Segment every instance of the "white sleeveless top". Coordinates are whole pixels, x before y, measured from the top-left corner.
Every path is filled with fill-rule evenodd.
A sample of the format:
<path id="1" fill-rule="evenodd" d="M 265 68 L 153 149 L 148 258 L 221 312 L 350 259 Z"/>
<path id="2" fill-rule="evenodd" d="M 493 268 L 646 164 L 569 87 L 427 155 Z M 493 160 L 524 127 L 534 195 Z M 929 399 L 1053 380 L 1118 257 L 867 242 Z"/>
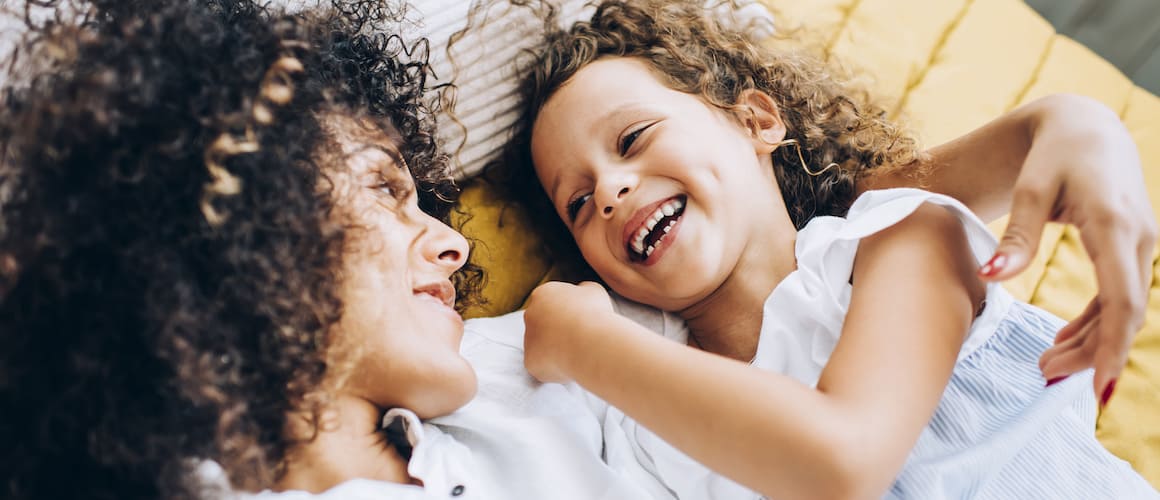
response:
<path id="1" fill-rule="evenodd" d="M 925 202 L 942 206 L 959 218 L 964 227 L 971 250 L 980 266 L 987 261 L 997 247 L 997 240 L 970 210 L 953 198 L 921 190 L 904 188 L 868 192 L 859 197 L 851 207 L 846 217 L 816 217 L 799 232 L 795 245 L 797 268 L 778 285 L 765 302 L 761 336 L 753 365 L 790 376 L 811 386 L 815 385 L 838 340 L 850 301 L 853 264 L 860 240 L 902 221 Z M 1014 301 L 1013 297 L 996 282 L 987 285 L 985 306 L 972 325 L 959 356 L 962 360 L 989 338 Z"/>
<path id="2" fill-rule="evenodd" d="M 1094 437 L 1096 407 L 1091 389 L 1092 371 L 1078 373 L 1047 389 L 1036 362 L 1064 321 L 1037 308 L 1014 300 L 999 284 L 987 285 L 986 305 L 973 322 L 940 403 L 885 498 L 894 499 L 1132 499 L 1160 497 L 1129 465 L 1104 449 Z M 859 241 L 906 218 L 924 203 L 939 205 L 956 215 L 963 225 L 972 253 L 981 265 L 998 244 L 982 222 L 957 200 L 913 188 L 867 192 L 858 198 L 845 217 L 817 217 L 799 232 L 795 247 L 798 268 L 779 283 L 765 302 L 761 335 L 753 366 L 784 374 L 814 387 L 837 342 L 851 299 L 850 279 Z M 633 457 L 641 469 L 655 476 L 678 499 L 756 499 L 762 496 L 707 469 L 611 406 L 603 412 L 607 457 Z M 617 311 L 677 342 L 687 342 L 688 329 L 677 316 L 618 299 Z"/>

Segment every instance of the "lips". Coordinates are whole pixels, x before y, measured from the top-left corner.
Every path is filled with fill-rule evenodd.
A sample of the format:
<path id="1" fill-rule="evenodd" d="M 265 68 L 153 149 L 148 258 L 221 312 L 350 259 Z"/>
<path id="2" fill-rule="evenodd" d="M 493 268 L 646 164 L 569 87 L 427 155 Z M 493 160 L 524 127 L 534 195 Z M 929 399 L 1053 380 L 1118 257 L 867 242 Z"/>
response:
<path id="1" fill-rule="evenodd" d="M 450 282 L 446 281 L 442 281 L 425 285 L 414 289 L 412 293 L 419 294 L 427 294 L 435 298 L 449 308 L 454 308 L 456 292 L 454 288 Z"/>
<path id="2" fill-rule="evenodd" d="M 676 224 L 683 213 L 687 200 L 685 196 L 680 195 L 658 201 L 638 209 L 625 225 L 622 233 L 625 247 L 630 260 L 637 262 L 646 262 Z"/>

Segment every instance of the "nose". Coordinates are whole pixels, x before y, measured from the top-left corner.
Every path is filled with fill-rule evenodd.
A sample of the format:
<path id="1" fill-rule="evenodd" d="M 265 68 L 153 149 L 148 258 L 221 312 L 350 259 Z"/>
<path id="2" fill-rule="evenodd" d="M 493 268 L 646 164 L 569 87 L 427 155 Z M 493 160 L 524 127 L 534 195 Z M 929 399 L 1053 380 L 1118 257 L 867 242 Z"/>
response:
<path id="1" fill-rule="evenodd" d="M 607 175 L 599 182 L 595 191 L 594 197 L 603 218 L 611 218 L 618 206 L 638 186 L 638 178 L 634 173 L 622 172 L 611 175 Z"/>
<path id="2" fill-rule="evenodd" d="M 446 271 L 448 277 L 466 263 L 469 251 L 468 242 L 464 236 L 439 220 L 424 213 L 427 223 L 427 227 L 423 234 L 420 249 L 422 259 L 435 264 Z"/>

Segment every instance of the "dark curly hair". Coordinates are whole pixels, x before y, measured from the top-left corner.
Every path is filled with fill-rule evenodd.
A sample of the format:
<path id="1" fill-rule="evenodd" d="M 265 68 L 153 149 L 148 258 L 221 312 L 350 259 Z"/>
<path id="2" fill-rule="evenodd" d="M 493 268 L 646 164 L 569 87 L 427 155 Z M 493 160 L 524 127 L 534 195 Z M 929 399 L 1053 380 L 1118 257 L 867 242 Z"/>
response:
<path id="1" fill-rule="evenodd" d="M 290 446 L 283 433 L 291 411 L 317 416 L 328 400 L 322 383 L 334 366 L 326 354 L 343 307 L 337 293 L 341 258 L 350 238 L 329 189 L 323 159 L 338 146 L 323 116 L 330 112 L 358 116 L 402 138 L 398 149 L 421 185 L 422 208 L 445 220 L 455 193 L 447 178 L 447 160 L 435 141 L 425 41 L 410 44 L 386 31 L 404 15 L 402 7 L 378 1 L 335 1 L 331 7 L 294 15 L 244 0 L 94 0 L 87 3 L 28 0 L 29 7 L 11 9 L 27 28 L 16 48 L 7 56 L 0 105 L 0 444 L 0 496 L 7 498 L 197 498 L 201 488 L 190 472 L 202 457 L 219 461 L 235 487 L 253 490 L 271 485 Z M 470 296 L 479 274 L 458 276 L 461 296 Z"/>
<path id="2" fill-rule="evenodd" d="M 839 165 L 814 178 L 804 172 L 795 147 L 779 147 L 773 154 L 776 177 L 794 225 L 800 229 L 813 217 L 823 215 L 844 215 L 854 198 L 856 184 L 867 175 L 907 166 L 909 176 L 922 176 L 918 141 L 904 128 L 889 120 L 885 108 L 875 103 L 869 93 L 839 80 L 837 70 L 810 56 L 807 51 L 778 52 L 757 43 L 741 30 L 728 29 L 709 16 L 702 0 L 660 1 L 608 1 L 600 4 L 590 21 L 576 23 L 568 30 L 553 28 L 555 11 L 530 0 L 531 7 L 547 13 L 545 42 L 522 64 L 520 89 L 521 113 L 504 156 L 488 167 L 487 180 L 506 190 L 507 197 L 525 206 L 553 250 L 568 260 L 579 255 L 534 173 L 530 152 L 532 126 L 545 102 L 566 82 L 587 65 L 604 57 L 632 57 L 643 61 L 666 86 L 700 97 L 711 105 L 731 113 L 741 123 L 746 123 L 744 112 L 735 104 L 743 91 L 756 88 L 769 94 L 776 102 L 787 127 L 787 137 L 798 140 L 803 158 L 815 171 L 832 162 Z"/>

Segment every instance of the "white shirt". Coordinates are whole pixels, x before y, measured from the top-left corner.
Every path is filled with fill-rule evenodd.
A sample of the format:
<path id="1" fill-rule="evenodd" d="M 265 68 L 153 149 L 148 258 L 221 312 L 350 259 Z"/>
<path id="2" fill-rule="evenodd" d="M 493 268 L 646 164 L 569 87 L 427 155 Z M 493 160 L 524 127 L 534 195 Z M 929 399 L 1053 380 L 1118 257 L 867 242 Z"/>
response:
<path id="1" fill-rule="evenodd" d="M 267 491 L 254 495 L 237 495 L 241 499 L 267 500 L 332 499 L 391 499 L 414 500 L 447 499 L 558 500 L 627 500 L 672 497 L 653 476 L 608 466 L 602 458 L 606 451 L 603 428 L 593 409 L 608 407 L 575 385 L 539 384 L 523 368 L 523 313 L 518 312 L 499 317 L 467 321 L 461 352 L 476 370 L 480 384 L 476 398 L 455 413 L 422 422 L 409 410 L 393 409 L 384 416 L 383 426 L 400 421 L 413 448 L 407 472 L 423 482 L 423 486 L 359 479 L 348 481 L 318 495 L 302 491 L 275 492 Z M 206 463 L 198 475 L 213 483 L 216 464 Z M 612 450 L 625 449 L 614 444 Z"/>
<path id="2" fill-rule="evenodd" d="M 412 447 L 412 454 L 407 469 L 410 476 L 421 481 L 422 486 L 365 479 L 349 480 L 319 494 L 302 491 L 275 492 L 267 490 L 255 495 L 238 494 L 237 499 L 258 500 L 345 499 L 356 500 L 387 499 L 410 500 L 478 500 L 501 497 L 485 491 L 487 482 L 478 476 L 479 467 L 471 451 L 467 447 L 433 425 L 423 423 L 412 411 L 397 408 L 390 410 L 384 415 L 382 425 L 400 424 L 404 430 L 407 441 Z M 203 477 L 213 468 L 204 468 Z"/>

